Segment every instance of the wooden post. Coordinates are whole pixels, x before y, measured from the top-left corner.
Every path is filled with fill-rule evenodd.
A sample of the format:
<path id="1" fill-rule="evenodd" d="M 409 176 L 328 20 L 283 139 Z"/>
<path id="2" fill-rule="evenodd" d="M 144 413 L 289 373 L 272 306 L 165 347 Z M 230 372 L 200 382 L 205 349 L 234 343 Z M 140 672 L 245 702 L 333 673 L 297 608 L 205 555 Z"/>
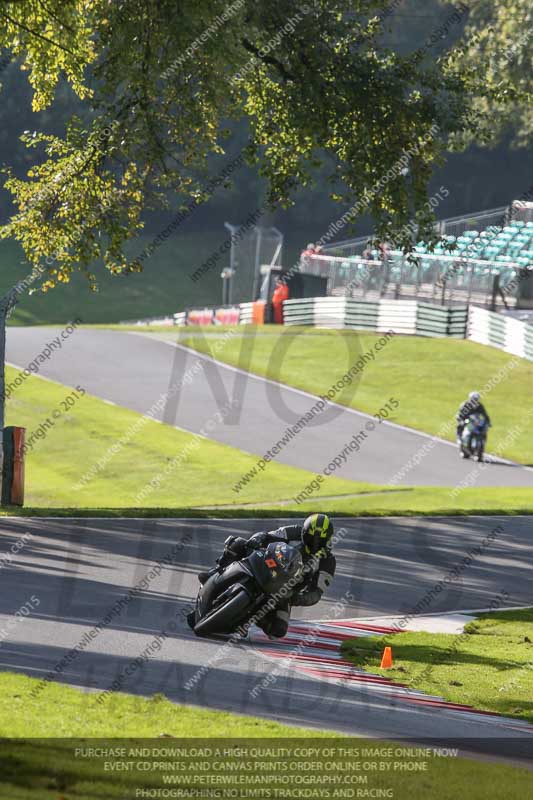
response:
<path id="1" fill-rule="evenodd" d="M 6 333 L 6 326 L 7 308 L 6 297 L 0 301 L 0 498 L 2 494 L 4 452 L 3 433 L 5 425 L 5 355 Z"/>
<path id="2" fill-rule="evenodd" d="M 10 496 L 11 504 L 19 506 L 24 506 L 25 466 L 25 454 L 24 450 L 26 429 L 16 425 L 13 430 L 13 476 Z"/>
<path id="3" fill-rule="evenodd" d="M 3 432 L 5 425 L 5 359 L 6 337 L 6 326 L 7 316 L 11 308 L 15 306 L 18 296 L 18 283 L 0 301 L 0 498 L 3 494 L 1 483 L 3 474 L 4 454 Z"/>

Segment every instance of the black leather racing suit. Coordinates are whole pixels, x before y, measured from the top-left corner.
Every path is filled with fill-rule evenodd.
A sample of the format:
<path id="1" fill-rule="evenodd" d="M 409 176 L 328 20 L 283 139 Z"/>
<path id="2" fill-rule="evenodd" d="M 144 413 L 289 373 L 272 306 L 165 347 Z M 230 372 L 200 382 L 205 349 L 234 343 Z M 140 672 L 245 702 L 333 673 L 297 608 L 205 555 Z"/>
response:
<path id="1" fill-rule="evenodd" d="M 291 606 L 311 606 L 319 602 L 323 593 L 333 580 L 336 567 L 336 560 L 330 548 L 325 548 L 314 556 L 301 545 L 300 549 L 304 564 L 304 573 L 301 581 L 295 588 L 291 596 L 281 601 L 277 607 L 257 623 L 268 635 L 278 638 L 286 635 L 288 627 Z M 226 567 L 229 563 L 244 558 L 256 549 L 264 547 L 273 542 L 301 542 L 302 525 L 289 525 L 267 532 L 256 533 L 247 540 L 241 537 L 230 537 L 226 540 L 224 552 L 218 562 L 220 567 Z"/>

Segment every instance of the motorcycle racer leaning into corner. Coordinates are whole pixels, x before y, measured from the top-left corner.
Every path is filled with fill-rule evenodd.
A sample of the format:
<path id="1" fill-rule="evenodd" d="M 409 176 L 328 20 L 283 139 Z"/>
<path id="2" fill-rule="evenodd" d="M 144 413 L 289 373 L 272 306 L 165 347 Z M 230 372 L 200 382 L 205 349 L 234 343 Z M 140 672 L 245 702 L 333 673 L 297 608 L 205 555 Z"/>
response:
<path id="1" fill-rule="evenodd" d="M 461 442 L 463 431 L 466 421 L 471 414 L 478 413 L 483 415 L 487 422 L 487 426 L 490 427 L 491 423 L 489 416 L 484 406 L 481 401 L 481 396 L 479 392 L 475 391 L 469 394 L 468 400 L 461 404 L 456 418 L 457 422 L 457 441 L 459 445 Z"/>
<path id="2" fill-rule="evenodd" d="M 332 552 L 333 525 L 327 515 L 316 513 L 307 517 L 302 525 L 295 524 L 281 527 L 275 530 L 257 533 L 246 539 L 239 536 L 231 536 L 226 539 L 223 553 L 217 560 L 218 566 L 208 571 L 199 573 L 198 578 L 203 585 L 211 575 L 221 571 L 233 562 L 243 559 L 256 550 L 277 542 L 300 542 L 299 548 L 303 562 L 303 576 L 290 595 L 280 600 L 275 608 L 264 616 L 257 624 L 270 638 L 281 638 L 287 635 L 291 606 L 312 606 L 319 602 L 324 592 L 333 580 L 336 567 L 336 559 Z M 193 619 L 192 614 L 189 625 Z"/>

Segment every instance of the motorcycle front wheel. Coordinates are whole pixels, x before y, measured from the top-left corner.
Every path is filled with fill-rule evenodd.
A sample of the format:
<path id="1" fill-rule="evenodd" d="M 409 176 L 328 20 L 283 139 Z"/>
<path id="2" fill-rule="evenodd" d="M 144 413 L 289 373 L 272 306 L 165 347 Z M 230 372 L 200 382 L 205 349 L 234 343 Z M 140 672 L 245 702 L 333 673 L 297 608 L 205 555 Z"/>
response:
<path id="1" fill-rule="evenodd" d="M 246 590 L 242 590 L 228 599 L 228 601 L 207 614 L 201 619 L 197 623 L 194 628 L 194 633 L 199 636 L 206 636 L 220 634 L 227 634 L 233 632 L 238 625 L 246 618 L 247 612 L 251 611 L 253 603 L 252 599 Z"/>

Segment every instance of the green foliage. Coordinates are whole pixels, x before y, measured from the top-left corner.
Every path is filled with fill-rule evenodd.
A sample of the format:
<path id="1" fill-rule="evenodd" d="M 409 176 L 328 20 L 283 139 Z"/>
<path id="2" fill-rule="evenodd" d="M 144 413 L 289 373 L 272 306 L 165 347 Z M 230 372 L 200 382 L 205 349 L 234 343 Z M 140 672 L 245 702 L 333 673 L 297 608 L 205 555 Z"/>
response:
<path id="1" fill-rule="evenodd" d="M 463 42 L 453 53 L 451 60 L 456 59 L 456 64 L 462 75 L 468 75 L 468 83 L 475 97 L 473 107 L 479 114 L 481 139 L 490 144 L 495 144 L 507 130 L 514 132 L 514 145 L 525 146 L 530 142 L 533 134 L 533 7 L 530 0 L 478 0 L 470 4 L 470 12 Z M 475 92 L 481 81 L 485 82 L 487 91 L 483 93 Z"/>
<path id="2" fill-rule="evenodd" d="M 310 184 L 320 163 L 334 198 L 351 207 L 346 218 L 351 222 L 369 212 L 374 219 L 376 236 L 406 249 L 412 245 L 406 224 L 415 216 L 421 236 L 434 240 L 433 213 L 426 208 L 428 181 L 450 143 L 482 135 L 482 110 L 472 107 L 471 93 L 502 104 L 511 93 L 450 57 L 433 57 L 431 42 L 403 55 L 381 40 L 390 10 L 390 0 L 310 0 L 308 4 L 290 0 L 256 3 L 251 0 L 185 0 L 177 11 L 174 0 L 46 0 L 0 3 L 0 43 L 16 57 L 34 89 L 33 108 L 37 111 L 50 107 L 61 84 L 68 83 L 86 112 L 83 121 L 73 116 L 64 135 L 25 133 L 24 143 L 39 150 L 25 178 L 9 173 L 7 184 L 19 210 L 0 234 L 20 240 L 30 261 L 46 268 L 45 290 L 67 281 L 77 267 L 86 273 L 92 288 L 96 282 L 89 265 L 101 256 L 112 274 L 142 269 L 141 259 L 128 259 L 123 245 L 143 228 L 143 213 L 177 195 L 184 206 L 191 200 L 199 204 L 210 198 L 206 175 L 220 172 L 231 151 L 226 121 L 244 116 L 249 120 L 250 141 L 243 151 L 268 181 L 268 201 L 272 207 L 291 205 L 297 188 Z"/>

